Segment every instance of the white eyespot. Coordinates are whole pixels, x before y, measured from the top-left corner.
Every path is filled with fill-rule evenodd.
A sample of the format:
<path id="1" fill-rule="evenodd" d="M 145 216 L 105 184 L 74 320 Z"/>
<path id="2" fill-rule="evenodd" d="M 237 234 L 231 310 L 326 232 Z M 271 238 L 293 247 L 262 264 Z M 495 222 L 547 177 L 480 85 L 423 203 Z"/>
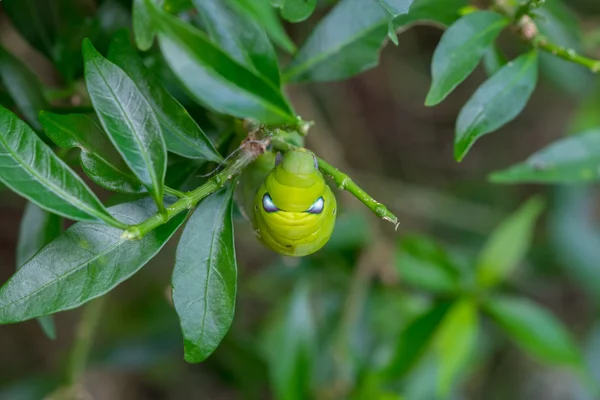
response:
<path id="1" fill-rule="evenodd" d="M 324 201 L 323 197 L 319 197 L 311 206 L 307 211 L 308 213 L 315 214 L 319 214 L 323 211 L 324 207 Z"/>
<path id="2" fill-rule="evenodd" d="M 263 196 L 262 203 L 263 207 L 266 212 L 275 212 L 280 210 L 275 206 L 275 205 L 273 201 L 268 193 L 264 193 L 266 194 Z"/>

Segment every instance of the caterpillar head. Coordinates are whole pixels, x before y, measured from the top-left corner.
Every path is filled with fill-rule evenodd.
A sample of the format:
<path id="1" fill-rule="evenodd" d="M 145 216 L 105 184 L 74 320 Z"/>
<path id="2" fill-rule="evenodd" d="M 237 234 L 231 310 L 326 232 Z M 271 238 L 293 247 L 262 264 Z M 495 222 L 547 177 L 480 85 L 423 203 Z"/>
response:
<path id="1" fill-rule="evenodd" d="M 254 216 L 255 226 L 259 239 L 270 248 L 282 254 L 294 256 L 302 256 L 310 254 L 318 250 L 329 240 L 334 226 L 337 207 L 335 197 L 318 169 L 316 159 L 312 153 L 304 149 L 297 149 L 286 153 L 276 161 L 276 165 L 259 189 L 255 198 Z"/>

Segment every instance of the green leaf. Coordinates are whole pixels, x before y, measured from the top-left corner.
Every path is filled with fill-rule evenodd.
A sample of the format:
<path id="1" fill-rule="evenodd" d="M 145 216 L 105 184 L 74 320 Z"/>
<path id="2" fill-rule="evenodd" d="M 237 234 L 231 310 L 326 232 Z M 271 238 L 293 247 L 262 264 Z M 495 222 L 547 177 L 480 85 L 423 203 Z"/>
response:
<path id="1" fill-rule="evenodd" d="M 277 0 L 272 2 L 274 6 L 280 9 L 280 13 L 283 18 L 290 22 L 295 23 L 301 22 L 305 20 L 311 16 L 315 9 L 317 2 L 316 0 Z"/>
<path id="2" fill-rule="evenodd" d="M 269 2 L 269 0 L 232 0 L 232 2 L 241 12 L 249 15 L 262 25 L 271 39 L 280 47 L 287 52 L 292 53 L 296 51 L 296 47 L 286 33 L 281 23 Z"/>
<path id="3" fill-rule="evenodd" d="M 43 247 L 59 236 L 62 230 L 62 220 L 58 215 L 50 213 L 40 208 L 32 203 L 27 203 L 21 222 L 16 255 L 17 270 L 21 267 L 39 251 Z M 39 317 L 38 322 L 46 336 L 53 340 L 56 338 L 56 331 L 54 321 L 51 316 Z"/>
<path id="4" fill-rule="evenodd" d="M 0 106 L 0 180 L 15 192 L 41 207 L 57 214 L 75 220 L 96 221 L 104 221 L 113 226 L 124 227 L 124 225 L 110 216 L 100 201 L 78 176 L 35 134 L 32 129 L 11 112 Z"/>
<path id="5" fill-rule="evenodd" d="M 284 81 L 302 82 L 315 81 L 332 81 L 345 79 L 372 68 L 378 64 L 380 50 L 388 31 L 389 14 L 374 0 L 342 0 L 334 8 L 317 26 L 286 69 L 283 76 Z M 448 25 L 460 17 L 459 9 L 466 4 L 466 0 L 415 0 L 411 6 L 411 0 L 401 0 L 400 4 L 405 5 L 399 10 L 411 10 L 406 14 L 397 16 L 393 21 L 395 29 L 404 29 L 413 23 L 426 22 L 441 25 Z"/>
<path id="6" fill-rule="evenodd" d="M 118 66 L 130 77 L 153 110 L 160 125 L 167 148 L 171 152 L 190 158 L 216 162 L 222 161 L 222 157 L 217 153 L 212 144 L 198 125 L 181 104 L 171 96 L 161 83 L 159 78 L 143 65 L 143 61 L 130 42 L 127 31 L 120 31 L 111 41 L 108 58 Z"/>
<path id="7" fill-rule="evenodd" d="M 438 329 L 436 335 L 436 345 L 439 364 L 437 387 L 438 394 L 446 395 L 453 386 L 458 376 L 463 372 L 468 360 L 476 345 L 479 328 L 478 323 L 478 312 L 476 303 L 469 299 L 461 299 L 456 302 L 448 312 Z"/>
<path id="8" fill-rule="evenodd" d="M 273 124 L 292 123 L 296 121 L 292 110 L 279 89 L 269 81 L 235 61 L 221 49 L 211 42 L 205 34 L 180 20 L 153 7 L 153 17 L 159 28 L 159 41 L 163 55 L 175 74 L 193 96 L 199 101 L 215 111 L 243 118 L 253 118 L 264 123 Z"/>
<path id="9" fill-rule="evenodd" d="M 106 293 L 134 274 L 151 259 L 155 256 L 184 221 L 187 213 L 181 213 L 166 224 L 162 225 L 139 240 L 130 240 L 122 239 L 120 229 L 89 223 L 77 223 L 40 251 L 10 278 L 0 289 L 0 324 L 14 323 L 61 311 L 72 309 Z M 139 223 L 155 214 L 157 210 L 149 198 L 119 205 L 109 208 L 113 216 L 131 225 Z"/>
<path id="10" fill-rule="evenodd" d="M 544 203 L 541 198 L 533 197 L 499 225 L 489 237 L 479 256 L 477 267 L 477 280 L 480 287 L 491 287 L 500 283 L 508 277 L 516 268 L 525 256 L 532 240 L 535 223 L 544 207 Z"/>
<path id="11" fill-rule="evenodd" d="M 440 302 L 421 315 L 417 317 L 406 326 L 398 338 L 394 353 L 391 360 L 384 373 L 389 380 L 397 380 L 409 373 L 426 351 L 428 346 L 432 341 L 439 325 L 446 315 L 452 303 L 444 302 Z"/>
<path id="12" fill-rule="evenodd" d="M 172 278 L 172 294 L 174 305 L 179 316 L 184 340 L 185 360 L 190 363 L 197 363 L 203 361 L 216 349 L 231 326 L 234 314 L 237 285 L 237 270 L 234 245 L 232 217 L 232 197 L 235 184 L 229 186 L 203 200 L 193 213 L 184 230 L 178 246 L 176 260 Z"/>
<path id="13" fill-rule="evenodd" d="M 483 62 L 484 68 L 489 78 L 499 71 L 502 67 L 506 65 L 508 61 L 498 46 L 493 43 L 486 51 L 483 58 Z"/>
<path id="14" fill-rule="evenodd" d="M 288 400 L 302 400 L 310 397 L 310 389 L 313 369 L 315 365 L 317 330 L 315 318 L 311 303 L 311 292 L 308 280 L 301 280 L 295 287 L 283 312 L 270 328 L 272 329 L 269 345 L 275 350 L 269 352 L 267 361 L 272 385 L 277 399 Z"/>
<path id="15" fill-rule="evenodd" d="M 18 59 L 0 46 L 0 80 L 24 117 L 35 129 L 41 129 L 40 124 L 37 117 L 39 112 L 49 107 L 44 96 L 40 79 Z"/>
<path id="16" fill-rule="evenodd" d="M 103 188 L 120 193 L 140 193 L 146 191 L 143 186 L 123 161 L 104 132 L 87 115 L 75 114 L 64 115 L 41 112 L 39 118 L 47 136 L 58 146 L 62 148 L 72 148 L 77 147 L 81 149 L 80 162 L 85 174 Z"/>
<path id="17" fill-rule="evenodd" d="M 506 296 L 499 296 L 488 300 L 484 307 L 485 311 L 496 321 L 511 339 L 527 353 L 542 363 L 559 365 L 582 366 L 582 357 L 576 343 L 561 322 L 545 309 L 526 299 Z"/>
<path id="18" fill-rule="evenodd" d="M 461 110 L 456 123 L 456 132 L 454 152 L 456 160 L 461 161 L 477 139 L 498 129 L 518 116 L 525 106 L 536 86 L 538 73 L 537 66 L 537 52 L 531 51 L 510 62 L 478 88 L 474 94 Z"/>
<path id="19" fill-rule="evenodd" d="M 153 23 L 151 14 L 146 5 L 145 0 L 133 0 L 132 11 L 132 17 L 134 36 L 135 41 L 138 48 L 143 51 L 147 51 L 152 47 L 156 33 L 156 29 Z M 151 0 L 160 5 L 164 0 Z"/>
<path id="20" fill-rule="evenodd" d="M 479 63 L 489 46 L 493 44 L 498 35 L 509 23 L 508 18 L 494 12 L 486 11 L 480 11 L 466 15 L 448 28 L 442 37 L 434 53 L 431 70 L 432 74 L 432 84 L 424 104 L 430 107 L 441 102 L 462 82 L 467 78 Z"/>
<path id="21" fill-rule="evenodd" d="M 432 241 L 426 238 L 413 236 L 404 238 L 401 242 L 396 252 L 395 261 L 396 266 L 402 281 L 412 286 L 437 293 L 451 293 L 459 289 L 460 277 L 457 269 L 453 264 L 445 250 Z"/>
<path id="22" fill-rule="evenodd" d="M 83 44 L 83 52 L 85 63 L 85 78 L 88 91 L 93 105 L 106 132 L 128 166 L 151 194 L 157 204 L 162 209 L 162 201 L 167 158 L 165 145 L 159 124 L 150 105 L 131 79 L 127 76 L 125 72 L 97 52 L 90 41 L 86 39 Z"/>
<path id="23" fill-rule="evenodd" d="M 600 129 L 593 129 L 584 133 L 561 139 L 553 143 L 529 157 L 525 162 L 516 165 L 505 170 L 493 173 L 490 177 L 491 181 L 499 183 L 520 183 L 525 182 L 548 183 L 563 183 L 592 182 L 600 180 L 600 158 L 599 154 L 600 148 Z"/>
<path id="24" fill-rule="evenodd" d="M 266 78 L 276 86 L 280 88 L 280 75 L 277 56 L 263 28 L 247 14 L 242 13 L 231 7 L 229 2 L 221 0 L 194 0 L 194 4 L 200 15 L 212 40 L 224 51 L 236 61 Z"/>

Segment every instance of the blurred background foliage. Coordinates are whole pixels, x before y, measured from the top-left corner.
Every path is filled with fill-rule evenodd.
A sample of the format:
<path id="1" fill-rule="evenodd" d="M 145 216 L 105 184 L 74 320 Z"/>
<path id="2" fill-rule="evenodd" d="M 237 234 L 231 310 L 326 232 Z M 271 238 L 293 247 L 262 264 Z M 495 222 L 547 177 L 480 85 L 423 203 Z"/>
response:
<path id="1" fill-rule="evenodd" d="M 524 113 L 497 133 L 480 141 L 461 164 L 453 159 L 453 130 L 458 111 L 487 74 L 482 65 L 436 109 L 422 106 L 430 84 L 429 65 L 442 31 L 434 26 L 415 26 L 399 35 L 399 46 L 389 45 L 382 51 L 380 66 L 347 81 L 290 86 L 288 93 L 300 116 L 317 122 L 308 138 L 308 147 L 346 172 L 399 216 L 401 224 L 397 232 L 380 223 L 344 192 L 339 194 L 341 209 L 333 239 L 316 255 L 300 259 L 280 258 L 258 244 L 249 225 L 241 216 L 236 220 L 239 287 L 236 315 L 232 329 L 217 351 L 204 363 L 190 366 L 183 361 L 179 324 L 170 302 L 168 284 L 174 257 L 174 241 L 141 272 L 105 297 L 81 389 L 81 398 L 106 399 L 438 399 L 530 399 L 583 400 L 599 398 L 600 364 L 600 241 L 596 187 L 584 186 L 499 185 L 488 182 L 488 173 L 511 166 L 561 137 L 600 127 L 600 80 L 583 68 L 543 53 L 541 60 L 542 79 Z M 38 131 L 38 111 L 71 112 L 90 110 L 82 80 L 81 40 L 88 36 L 104 54 L 111 36 L 120 28 L 131 27 L 131 0 L 6 0 L 0 3 L 0 104 L 16 109 Z M 56 315 L 56 340 L 46 338 L 35 321 L 0 327 L 0 399 L 42 399 L 61 384 L 74 340 L 83 333 L 76 330 L 80 309 Z M 594 0 L 552 1 L 538 11 L 540 30 L 557 43 L 600 58 L 600 3 Z M 0 281 L 4 281 L 14 272 L 20 219 L 26 203 L 16 195 L 4 189 L 0 193 Z M 147 64 L 216 141 L 219 124 L 179 88 L 156 47 L 145 54 Z M 285 26 L 293 41 L 301 44 L 335 1 L 319 1 L 316 12 L 304 23 Z M 183 160 L 172 163 L 168 177 L 179 183 L 195 171 Z M 514 40 L 501 36 L 499 44 L 510 59 L 521 50 Z M 182 1 L 165 0 L 176 11 Z"/>

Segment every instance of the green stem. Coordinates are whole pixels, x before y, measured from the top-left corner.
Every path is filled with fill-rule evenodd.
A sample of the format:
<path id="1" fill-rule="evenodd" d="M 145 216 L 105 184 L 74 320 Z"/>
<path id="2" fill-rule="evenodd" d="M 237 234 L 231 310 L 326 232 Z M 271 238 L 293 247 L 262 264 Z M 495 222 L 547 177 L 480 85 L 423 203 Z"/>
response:
<path id="1" fill-rule="evenodd" d="M 184 211 L 195 207 L 197 203 L 222 187 L 229 181 L 240 173 L 261 154 L 264 152 L 267 141 L 261 142 L 254 141 L 242 144 L 242 149 L 226 166 L 222 171 L 211 178 L 204 184 L 196 189 L 188 193 L 178 201 L 167 207 L 164 213 L 159 212 L 148 219 L 141 223 L 127 228 L 123 233 L 121 237 L 125 239 L 132 240 L 140 239 L 147 234 L 159 226 L 166 223 L 175 216 Z"/>
<path id="2" fill-rule="evenodd" d="M 106 298 L 103 296 L 89 303 L 85 306 L 80 320 L 77 326 L 74 344 L 72 348 L 68 367 L 66 380 L 68 385 L 72 386 L 78 383 L 85 370 L 89 354 L 92 346 L 94 335 L 100 320 L 102 309 Z"/>
<path id="3" fill-rule="evenodd" d="M 180 198 L 186 198 L 190 196 L 188 194 L 172 188 L 164 186 L 164 192 L 165 194 Z"/>
<path id="4" fill-rule="evenodd" d="M 320 158 L 316 157 L 319 165 L 319 169 L 326 175 L 332 178 L 339 189 L 348 191 L 358 199 L 380 218 L 381 218 L 392 223 L 397 227 L 399 225 L 397 217 L 388 210 L 386 206 L 376 200 L 363 190 L 347 175 Z M 298 148 L 276 137 L 274 137 L 271 143 L 277 149 L 285 152 Z"/>
<path id="5" fill-rule="evenodd" d="M 579 54 L 572 49 L 568 49 L 549 42 L 546 38 L 540 35 L 536 35 L 531 41 L 533 46 L 548 52 L 558 57 L 581 65 L 589 69 L 591 72 L 596 73 L 600 72 L 600 60 L 593 59 Z"/>

